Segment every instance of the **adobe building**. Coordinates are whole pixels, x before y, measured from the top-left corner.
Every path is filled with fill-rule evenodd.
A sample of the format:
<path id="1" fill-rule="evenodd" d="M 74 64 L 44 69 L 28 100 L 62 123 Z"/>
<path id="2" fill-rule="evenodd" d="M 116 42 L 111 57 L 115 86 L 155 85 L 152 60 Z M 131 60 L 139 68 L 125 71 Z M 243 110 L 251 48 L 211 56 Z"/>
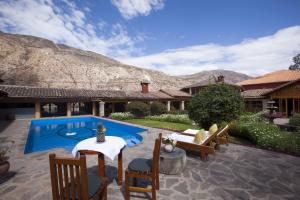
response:
<path id="1" fill-rule="evenodd" d="M 127 104 L 134 101 L 140 101 L 148 103 L 159 101 L 165 104 L 169 112 L 173 107 L 180 110 L 184 110 L 186 102 L 191 98 L 191 95 L 178 90 L 169 90 L 149 91 L 149 82 L 143 81 L 141 84 L 141 91 L 106 90 L 69 89 L 55 88 L 47 88 L 11 85 L 0 85 L 0 119 L 31 118 L 55 117 L 60 116 L 87 115 L 109 116 L 110 113 L 117 112 L 124 112 Z"/>
<path id="2" fill-rule="evenodd" d="M 183 91 L 191 95 L 194 95 L 198 93 L 204 88 L 210 85 L 219 84 L 226 84 L 234 86 L 238 88 L 239 90 L 239 86 L 236 85 L 230 81 L 226 79 L 225 78 L 223 75 L 216 76 L 212 75 L 206 80 L 204 80 L 200 82 L 190 85 L 187 86 L 181 89 L 181 91 Z"/>
<path id="3" fill-rule="evenodd" d="M 286 117 L 290 116 L 294 113 L 300 113 L 300 71 L 286 70 L 281 70 L 270 73 L 251 79 L 236 83 L 241 86 L 243 91 L 242 94 L 245 100 L 246 111 L 253 112 L 261 111 L 267 108 L 267 103 L 271 100 L 275 101 L 274 106 L 278 107 L 277 111 L 282 113 Z"/>

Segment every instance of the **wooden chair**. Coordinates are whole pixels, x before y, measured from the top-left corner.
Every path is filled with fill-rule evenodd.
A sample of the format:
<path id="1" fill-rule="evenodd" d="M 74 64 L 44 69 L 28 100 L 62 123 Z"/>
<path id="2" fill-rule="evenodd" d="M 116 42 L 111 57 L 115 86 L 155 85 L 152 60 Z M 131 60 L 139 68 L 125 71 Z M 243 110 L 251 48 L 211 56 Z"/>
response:
<path id="1" fill-rule="evenodd" d="M 156 200 L 156 190 L 159 190 L 159 157 L 162 138 L 162 134 L 160 133 L 158 138 L 155 141 L 154 149 L 153 154 L 153 158 L 151 159 L 139 158 L 135 159 L 130 162 L 126 171 L 125 172 L 125 199 L 128 200 L 130 199 L 130 192 L 152 192 L 152 199 Z M 129 179 L 132 178 L 135 180 L 135 184 L 137 178 L 149 180 L 151 181 L 151 188 L 138 187 L 136 184 L 134 186 L 130 186 L 130 182 Z"/>
<path id="2" fill-rule="evenodd" d="M 71 158 L 62 158 L 58 157 L 54 154 L 49 154 L 50 166 L 50 170 L 53 200 L 66 200 L 73 199 L 71 200 L 80 199 L 80 200 L 97 199 L 103 200 L 107 199 L 107 178 L 101 177 L 101 178 L 97 175 L 87 175 L 86 157 L 81 155 L 79 159 Z"/>

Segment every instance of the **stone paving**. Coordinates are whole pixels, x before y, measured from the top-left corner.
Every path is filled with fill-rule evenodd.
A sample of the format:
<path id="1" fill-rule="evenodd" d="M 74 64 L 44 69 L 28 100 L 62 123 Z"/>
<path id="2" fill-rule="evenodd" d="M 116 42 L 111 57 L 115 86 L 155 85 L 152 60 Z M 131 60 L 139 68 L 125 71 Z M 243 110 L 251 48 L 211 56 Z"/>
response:
<path id="1" fill-rule="evenodd" d="M 160 175 L 160 189 L 157 195 L 158 199 L 177 199 L 182 200 L 189 199 L 193 200 L 200 199 L 226 199 L 230 200 L 237 199 L 268 199 L 272 200 L 287 199 L 299 199 L 300 195 L 300 158 L 270 151 L 263 150 L 232 144 L 228 146 L 222 146 L 215 156 L 210 156 L 208 161 L 201 161 L 199 156 L 187 154 L 187 164 L 184 171 L 180 174 L 176 175 Z M 49 173 L 48 155 L 50 152 L 62 156 L 71 156 L 70 152 L 63 149 L 58 149 L 24 155 L 23 152 L 27 137 L 30 120 L 18 120 L 12 123 L 4 122 L 0 122 L 0 141 L 9 140 L 14 140 L 15 144 L 10 156 L 11 171 L 8 177 L 0 180 L 0 199 L 3 200 L 44 200 L 51 199 L 51 187 Z M 144 142 L 132 148 L 125 149 L 123 155 L 124 169 L 130 160 L 136 157 L 151 157 L 154 140 L 159 132 L 166 134 L 170 132 L 151 128 L 148 132 L 143 135 Z M 124 199 L 123 195 L 124 185 L 120 188 L 116 183 L 116 171 L 117 161 L 110 161 L 107 157 L 106 162 L 106 169 L 110 182 L 108 189 L 108 199 Z M 97 173 L 96 157 L 88 157 L 88 165 L 90 168 L 90 173 Z M 145 194 L 132 194 L 131 199 L 149 199 L 151 194 Z"/>

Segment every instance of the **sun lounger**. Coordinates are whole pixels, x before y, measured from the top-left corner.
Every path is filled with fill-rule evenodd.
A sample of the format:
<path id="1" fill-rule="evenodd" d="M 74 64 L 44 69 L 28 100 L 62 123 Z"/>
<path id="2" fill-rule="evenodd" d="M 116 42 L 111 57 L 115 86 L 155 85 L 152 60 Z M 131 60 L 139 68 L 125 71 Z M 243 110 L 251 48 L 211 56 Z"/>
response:
<path id="1" fill-rule="evenodd" d="M 190 151 L 199 152 L 202 160 L 206 160 L 207 159 L 209 154 L 214 154 L 215 152 L 215 148 L 218 149 L 220 144 L 227 144 L 228 146 L 229 138 L 228 131 L 232 124 L 228 124 L 224 128 L 220 129 L 215 133 L 210 135 L 209 131 L 205 131 L 201 141 L 200 140 L 199 144 L 194 142 L 195 136 L 198 131 L 200 130 L 190 129 L 187 130 L 182 133 L 172 133 L 172 134 L 168 136 L 172 139 L 177 141 L 176 146 L 183 149 Z"/>
<path id="2" fill-rule="evenodd" d="M 185 135 L 176 133 L 172 133 L 169 137 L 177 141 L 176 146 L 185 150 L 190 151 L 196 152 L 200 154 L 202 160 L 207 160 L 208 153 L 209 154 L 213 154 L 215 153 L 215 149 L 212 143 L 217 134 L 217 132 L 213 134 L 205 133 L 205 134 L 202 140 L 201 140 L 199 144 L 194 142 L 194 136 Z M 164 144 L 164 140 L 167 138 L 163 138 L 163 142 Z"/>
<path id="3" fill-rule="evenodd" d="M 217 146 L 216 144 L 217 148 L 220 144 L 224 144 L 228 145 L 229 143 L 229 137 L 228 132 L 232 125 L 231 123 L 227 125 L 222 129 L 218 131 L 216 139 L 214 142 L 216 142 Z M 190 136 L 194 136 L 201 130 L 194 129 L 188 129 L 186 130 L 180 134 Z M 208 131 L 205 131 L 206 134 L 208 134 Z"/>

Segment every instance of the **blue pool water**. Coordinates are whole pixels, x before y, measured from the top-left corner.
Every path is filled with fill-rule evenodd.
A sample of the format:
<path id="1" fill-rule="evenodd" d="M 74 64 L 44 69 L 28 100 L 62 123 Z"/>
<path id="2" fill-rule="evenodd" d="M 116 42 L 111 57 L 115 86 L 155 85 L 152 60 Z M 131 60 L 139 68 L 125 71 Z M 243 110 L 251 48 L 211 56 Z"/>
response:
<path id="1" fill-rule="evenodd" d="M 141 142 L 143 138 L 138 133 L 146 131 L 146 129 L 144 129 L 115 122 L 107 120 L 94 117 L 78 117 L 76 118 L 45 119 L 43 120 L 32 120 L 24 152 L 25 154 L 33 152 L 40 151 L 61 147 L 71 151 L 76 144 L 81 141 L 88 138 L 95 137 L 97 132 L 97 124 L 102 123 L 106 129 L 106 136 L 115 136 L 122 137 L 126 142 L 129 147 L 133 146 Z"/>

